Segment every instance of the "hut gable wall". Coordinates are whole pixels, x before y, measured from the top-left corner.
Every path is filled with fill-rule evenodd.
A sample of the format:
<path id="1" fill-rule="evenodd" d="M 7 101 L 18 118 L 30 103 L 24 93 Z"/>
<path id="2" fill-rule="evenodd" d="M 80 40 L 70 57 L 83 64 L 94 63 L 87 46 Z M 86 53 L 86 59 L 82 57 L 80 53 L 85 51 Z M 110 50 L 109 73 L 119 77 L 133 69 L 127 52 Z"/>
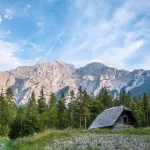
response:
<path id="1" fill-rule="evenodd" d="M 122 124 L 135 125 L 136 123 L 136 121 L 132 114 L 132 112 L 128 111 L 123 111 L 117 120 L 116 123 Z M 125 118 L 127 118 L 127 120 L 125 123 Z"/>

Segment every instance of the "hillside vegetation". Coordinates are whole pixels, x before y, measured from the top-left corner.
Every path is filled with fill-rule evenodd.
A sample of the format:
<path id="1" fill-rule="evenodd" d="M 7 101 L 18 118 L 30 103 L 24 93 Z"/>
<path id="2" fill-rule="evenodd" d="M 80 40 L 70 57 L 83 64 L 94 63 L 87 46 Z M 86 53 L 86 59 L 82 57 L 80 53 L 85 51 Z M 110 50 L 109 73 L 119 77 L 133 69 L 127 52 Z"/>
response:
<path id="1" fill-rule="evenodd" d="M 136 97 L 132 98 L 130 94 L 131 93 L 127 93 L 123 90 L 118 98 L 114 100 L 113 98 L 107 89 L 103 89 L 97 97 L 91 98 L 86 91 L 79 87 L 76 97 L 73 89 L 70 93 L 70 103 L 66 106 L 66 101 L 64 93 L 62 93 L 61 97 L 58 101 L 54 93 L 51 93 L 49 100 L 47 104 L 44 95 L 44 88 L 41 89 L 40 97 L 37 100 L 34 92 L 32 93 L 29 104 L 25 106 L 16 107 L 13 100 L 13 91 L 9 87 L 5 94 L 3 93 L 0 94 L 0 136 L 8 136 L 13 139 L 30 135 L 41 132 L 48 129 L 52 130 L 53 129 L 63 130 L 67 128 L 78 129 L 82 128 L 87 129 L 91 124 L 96 117 L 104 110 L 108 108 L 113 107 L 120 105 L 124 105 L 131 109 L 138 121 L 138 127 L 145 127 L 149 126 L 150 112 L 150 97 L 145 93 L 143 97 Z"/>

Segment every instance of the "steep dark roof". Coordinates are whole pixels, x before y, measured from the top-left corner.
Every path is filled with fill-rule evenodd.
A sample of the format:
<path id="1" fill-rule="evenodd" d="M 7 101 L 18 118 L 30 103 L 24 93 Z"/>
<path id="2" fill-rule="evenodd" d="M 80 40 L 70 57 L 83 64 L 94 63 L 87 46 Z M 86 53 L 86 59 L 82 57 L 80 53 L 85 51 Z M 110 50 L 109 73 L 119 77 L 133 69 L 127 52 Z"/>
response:
<path id="1" fill-rule="evenodd" d="M 131 110 L 124 106 L 116 106 L 118 107 L 113 107 L 105 110 L 100 114 L 99 114 L 95 120 L 93 122 L 89 128 L 90 129 L 97 128 L 108 127 L 114 125 L 114 124 L 124 110 L 131 111 Z"/>

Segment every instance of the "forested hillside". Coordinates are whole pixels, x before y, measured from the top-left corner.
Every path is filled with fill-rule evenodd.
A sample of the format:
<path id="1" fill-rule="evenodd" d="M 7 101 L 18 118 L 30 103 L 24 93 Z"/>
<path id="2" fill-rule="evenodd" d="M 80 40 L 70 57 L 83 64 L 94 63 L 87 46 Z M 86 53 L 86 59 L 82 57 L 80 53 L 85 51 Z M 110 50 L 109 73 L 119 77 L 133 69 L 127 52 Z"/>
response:
<path id="1" fill-rule="evenodd" d="M 120 105 L 124 105 L 131 109 L 136 117 L 138 121 L 138 127 L 144 127 L 149 126 L 150 114 L 150 96 L 144 93 L 143 97 L 137 96 L 139 97 L 131 97 L 130 93 L 127 93 L 123 90 L 117 98 L 113 100 L 113 97 L 106 88 L 103 88 L 97 97 L 93 98 L 89 96 L 85 90 L 82 90 L 82 87 L 79 87 L 77 95 L 76 96 L 73 90 L 70 93 L 70 102 L 66 107 L 65 102 L 66 100 L 63 92 L 61 95 L 61 99 L 56 99 L 55 93 L 51 93 L 49 98 L 49 102 L 47 104 L 44 95 L 44 91 L 42 87 L 39 98 L 37 100 L 34 91 L 32 93 L 29 104 L 25 106 L 21 106 L 17 107 L 14 102 L 14 97 L 11 88 L 7 89 L 6 93 L 1 93 L 0 98 L 0 136 L 8 136 L 11 138 L 15 138 L 35 134 L 46 129 L 55 129 L 78 128 L 88 128 L 91 123 L 99 113 L 108 108 Z"/>

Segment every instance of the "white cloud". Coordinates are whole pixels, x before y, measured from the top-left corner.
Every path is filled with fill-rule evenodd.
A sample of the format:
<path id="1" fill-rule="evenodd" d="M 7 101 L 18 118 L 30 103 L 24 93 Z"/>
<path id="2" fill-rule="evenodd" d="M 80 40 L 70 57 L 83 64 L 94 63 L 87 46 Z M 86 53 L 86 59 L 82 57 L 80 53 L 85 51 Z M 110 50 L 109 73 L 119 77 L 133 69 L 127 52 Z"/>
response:
<path id="1" fill-rule="evenodd" d="M 0 16 L 0 24 L 3 20 L 1 14 Z"/>
<path id="2" fill-rule="evenodd" d="M 3 71 L 13 69 L 17 67 L 18 66 L 22 65 L 22 60 L 16 57 L 15 54 L 15 53 L 19 51 L 19 46 L 16 44 L 11 43 L 1 40 L 0 41 L 0 57 L 1 55 L 0 60 L 0 71 Z"/>
<path id="3" fill-rule="evenodd" d="M 3 39 L 7 36 L 11 34 L 11 30 L 5 30 L 7 31 L 4 30 L 0 30 L 0 38 Z"/>
<path id="4" fill-rule="evenodd" d="M 45 59 L 46 60 L 49 55 L 50 57 L 50 55 L 58 42 L 62 43 L 61 38 L 64 34 L 64 33 L 63 29 L 56 37 L 55 41 L 52 45 L 47 51 L 45 55 L 44 54 L 42 59 Z"/>
<path id="5" fill-rule="evenodd" d="M 41 52 L 45 50 L 43 49 L 38 45 L 32 42 L 26 41 L 28 40 L 23 40 L 22 42 L 21 40 L 19 44 L 23 46 L 21 47 L 26 47 L 24 46 L 30 47 L 33 51 L 37 52 Z"/>
<path id="6" fill-rule="evenodd" d="M 39 21 L 38 23 L 37 21 L 37 26 L 39 27 L 43 27 L 45 23 L 43 21 Z"/>
<path id="7" fill-rule="evenodd" d="M 11 20 L 12 18 L 12 11 L 9 9 L 5 9 L 5 13 L 3 17 L 4 19 Z"/>
<path id="8" fill-rule="evenodd" d="M 28 9 L 32 7 L 28 4 L 26 7 L 26 9 Z"/>
<path id="9" fill-rule="evenodd" d="M 69 63 L 72 63 L 77 67 L 83 66 L 89 63 L 94 62 L 99 62 L 107 65 L 111 67 L 116 67 L 114 68 L 122 69 L 126 67 L 125 60 L 135 54 L 137 50 L 138 52 L 138 49 L 142 47 L 144 43 L 144 41 L 140 40 L 132 43 L 131 43 L 128 45 L 120 47 L 113 47 L 108 50 L 101 53 L 98 53 L 100 54 L 94 57 L 95 58 L 90 57 L 90 59 L 87 59 L 87 58 L 80 60 L 82 59 L 77 59 L 73 57 L 65 57 L 64 61 L 68 60 Z M 91 55 L 92 57 L 92 52 Z"/>
<path id="10" fill-rule="evenodd" d="M 133 42 L 128 45 L 124 46 L 119 48 L 120 47 L 115 47 L 111 49 L 99 57 L 95 59 L 90 60 L 90 62 L 95 61 L 103 63 L 113 67 L 115 66 L 117 68 L 122 69 L 126 67 L 125 64 L 125 62 L 124 62 L 126 58 L 132 57 L 132 56 L 137 50 L 143 46 L 144 42 L 143 40 L 138 40 L 140 41 Z"/>
<path id="11" fill-rule="evenodd" d="M 116 7 L 113 11 L 107 2 L 102 0 L 100 4 L 98 0 L 88 1 L 90 0 L 83 0 L 82 2 L 79 0 L 75 0 L 70 10 L 70 16 L 72 24 L 69 24 L 70 28 L 67 28 L 66 32 L 68 41 L 65 42 L 61 48 L 62 53 L 60 54 L 62 59 L 71 63 L 76 63 L 77 67 L 82 66 L 92 61 L 98 61 L 114 67 L 125 69 L 131 69 L 130 66 L 126 67 L 127 60 L 133 56 L 135 56 L 138 51 L 147 43 L 150 31 L 148 24 L 150 23 L 147 17 L 147 13 L 146 12 L 150 10 L 150 2 L 146 1 L 138 3 L 137 1 L 133 0 L 129 0 L 125 1 L 120 7 Z M 140 15 L 143 18 L 139 18 Z"/>
<path id="12" fill-rule="evenodd" d="M 122 25 L 126 25 L 125 24 L 130 22 L 131 21 L 135 18 L 135 16 L 134 12 L 133 12 L 129 10 L 127 9 L 129 8 L 122 7 L 120 8 L 115 12 L 113 20 L 114 24 L 116 21 L 116 24 Z"/>
<path id="13" fill-rule="evenodd" d="M 47 22 L 48 18 L 44 13 L 39 15 L 38 16 L 36 12 L 35 18 L 36 22 L 35 23 L 38 28 L 38 34 L 34 35 L 34 40 L 37 35 L 37 41 L 41 42 L 39 37 L 46 37 L 45 41 L 42 42 L 44 49 L 48 49 L 46 54 L 42 56 L 44 59 L 56 57 L 61 57 L 60 59 L 76 64 L 77 67 L 82 66 L 90 62 L 94 61 L 98 61 L 114 67 L 127 69 L 131 67 L 129 65 L 127 68 L 127 60 L 136 54 L 147 43 L 149 43 L 150 34 L 150 30 L 149 26 L 150 22 L 148 18 L 150 13 L 150 0 L 139 1 L 141 0 L 128 0 L 119 2 L 115 5 L 114 1 L 101 0 L 101 2 L 98 0 L 71 0 L 67 5 L 67 12 L 65 12 L 68 16 L 64 20 L 61 27 L 56 25 L 56 32 L 64 29 L 63 33 L 57 35 L 53 32 L 53 34 L 49 34 L 43 29 L 47 29 L 49 26 L 54 27 Z M 40 54 L 44 51 L 41 47 L 36 44 L 32 42 L 27 43 L 17 43 L 20 45 L 24 45 L 27 49 L 27 51 L 34 50 Z M 12 19 L 12 11 L 6 8 L 5 14 L 0 15 L 0 23 L 5 19 Z M 8 31 L 0 31 L 0 38 L 2 39 L 7 32 Z M 147 56 L 145 61 L 141 62 L 142 66 L 149 63 Z M 52 20 L 53 24 L 57 23 L 56 16 L 54 15 Z M 25 11 L 30 9 L 32 5 L 25 5 Z M 57 0 L 45 0 L 45 2 L 52 3 Z M 11 52 L 11 56 L 15 57 L 18 60 L 15 56 L 15 52 Z M 51 53 L 56 50 L 55 54 L 52 57 Z M 57 37 L 50 37 L 55 34 Z M 23 64 L 21 60 L 18 61 Z M 60 45 L 60 41 L 63 41 Z"/>
<path id="14" fill-rule="evenodd" d="M 28 10 L 31 8 L 31 5 L 27 4 L 25 9 L 24 10 L 25 14 L 27 11 Z"/>
<path id="15" fill-rule="evenodd" d="M 30 60 L 18 58 L 16 55 L 17 53 L 23 51 L 24 45 L 31 45 L 33 51 L 38 52 L 36 51 L 41 50 L 36 44 L 23 41 L 18 43 L 13 43 L 2 40 L 0 40 L 0 71 L 4 71 L 13 69 L 19 67 L 17 66 L 29 65 L 33 65 L 41 59 L 41 55 L 40 57 L 33 58 L 35 59 Z"/>

